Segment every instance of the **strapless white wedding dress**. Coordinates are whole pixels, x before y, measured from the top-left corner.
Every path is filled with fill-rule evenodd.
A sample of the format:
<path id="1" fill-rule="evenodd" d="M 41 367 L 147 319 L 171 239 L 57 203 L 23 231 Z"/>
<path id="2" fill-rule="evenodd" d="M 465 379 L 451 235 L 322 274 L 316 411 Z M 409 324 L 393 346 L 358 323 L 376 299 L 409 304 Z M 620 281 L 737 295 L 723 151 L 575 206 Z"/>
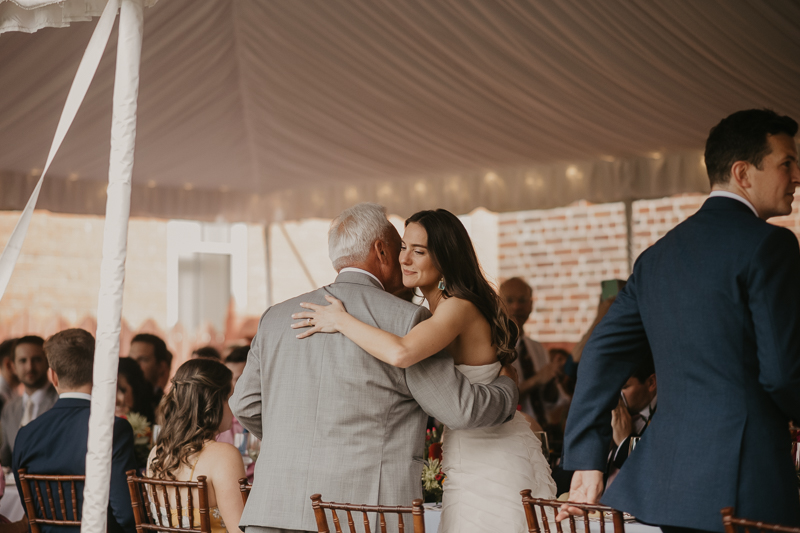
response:
<path id="1" fill-rule="evenodd" d="M 443 437 L 443 469 L 447 477 L 444 483 L 443 504 L 439 533 L 526 533 L 528 529 L 520 494 L 520 490 L 531 489 L 534 498 L 555 498 L 556 486 L 552 478 L 550 468 L 542 452 L 541 444 L 525 419 L 518 412 L 512 420 L 498 426 L 479 429 L 453 430 L 446 428 Z M 488 365 L 477 366 L 455 365 L 472 383 L 491 383 L 499 374 L 502 365 L 498 362 Z"/>

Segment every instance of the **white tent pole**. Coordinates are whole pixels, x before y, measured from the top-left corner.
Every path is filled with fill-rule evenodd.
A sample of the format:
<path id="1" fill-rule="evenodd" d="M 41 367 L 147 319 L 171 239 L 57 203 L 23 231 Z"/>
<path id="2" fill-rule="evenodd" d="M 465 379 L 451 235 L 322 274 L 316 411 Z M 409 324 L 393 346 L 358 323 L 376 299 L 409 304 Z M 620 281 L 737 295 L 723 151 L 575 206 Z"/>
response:
<path id="1" fill-rule="evenodd" d="M 112 444 L 123 292 L 135 138 L 139 72 L 143 30 L 143 0 L 122 0 L 121 4 L 112 119 L 108 194 L 107 199 L 97 316 L 97 339 L 93 375 L 93 386 L 86 463 L 86 478 L 81 533 L 104 533 L 106 529 L 112 454 Z"/>

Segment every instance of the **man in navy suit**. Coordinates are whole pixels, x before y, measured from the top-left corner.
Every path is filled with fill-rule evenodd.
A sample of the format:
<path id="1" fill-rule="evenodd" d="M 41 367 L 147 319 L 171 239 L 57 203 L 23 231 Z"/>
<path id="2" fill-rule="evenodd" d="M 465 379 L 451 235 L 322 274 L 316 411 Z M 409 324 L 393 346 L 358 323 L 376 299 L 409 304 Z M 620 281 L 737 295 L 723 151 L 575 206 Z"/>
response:
<path id="1" fill-rule="evenodd" d="M 60 397 L 51 409 L 20 429 L 15 442 L 12 465 L 17 487 L 22 495 L 18 472 L 19 468 L 27 468 L 30 474 L 67 475 L 85 475 L 92 375 L 95 341 L 91 334 L 81 329 L 67 329 L 54 335 L 43 345 L 50 367 L 48 374 Z M 135 532 L 135 525 L 125 471 L 135 469 L 134 436 L 130 424 L 124 419 L 116 418 L 114 426 L 110 496 L 108 512 L 108 532 Z M 78 485 L 78 511 L 82 506 L 83 483 Z M 43 532 L 63 530 L 55 527 L 42 525 Z M 73 519 L 71 504 L 67 503 L 67 518 Z M 71 498 L 68 493 L 65 498 L 70 503 Z M 76 527 L 71 529 L 77 532 L 80 528 Z"/>
<path id="2" fill-rule="evenodd" d="M 706 144 L 705 161 L 713 192 L 699 211 L 667 234 L 638 258 L 629 281 L 594 332 L 584 350 L 566 431 L 564 467 L 576 471 L 571 484 L 570 500 L 595 503 L 602 492 L 603 475 L 611 434 L 610 413 L 617 403 L 619 390 L 650 345 L 658 378 L 658 414 L 602 499 L 602 503 L 629 512 L 644 522 L 661 526 L 664 532 L 694 530 L 723 531 L 720 509 L 731 505 L 740 517 L 800 527 L 800 502 L 788 435 L 789 419 L 800 421 L 800 247 L 792 231 L 766 223 L 770 217 L 791 214 L 794 191 L 800 181 L 795 140 L 798 127 L 794 120 L 765 109 L 735 112 L 712 129 Z M 578 509 L 562 506 L 560 518 Z"/>

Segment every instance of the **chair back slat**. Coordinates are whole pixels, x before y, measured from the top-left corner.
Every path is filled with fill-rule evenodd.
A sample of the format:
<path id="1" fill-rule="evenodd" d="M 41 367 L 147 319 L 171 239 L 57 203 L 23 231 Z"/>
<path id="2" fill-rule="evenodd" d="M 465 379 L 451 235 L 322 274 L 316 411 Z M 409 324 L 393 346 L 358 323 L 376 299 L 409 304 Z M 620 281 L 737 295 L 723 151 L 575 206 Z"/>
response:
<path id="1" fill-rule="evenodd" d="M 70 480 L 70 490 L 71 498 L 73 513 L 73 518 L 76 520 L 80 520 L 81 514 L 78 510 L 77 499 L 77 493 L 76 489 L 75 480 Z"/>
<path id="2" fill-rule="evenodd" d="M 80 517 L 77 505 L 77 491 L 75 485 L 76 481 L 85 482 L 85 476 L 71 475 L 56 475 L 28 474 L 27 469 L 23 468 L 18 471 L 22 493 L 24 507 L 32 533 L 41 533 L 40 524 L 63 526 L 80 526 Z M 69 514 L 62 483 L 69 482 L 71 487 L 72 513 Z M 52 483 L 56 484 L 58 492 L 58 500 L 53 496 Z M 40 484 L 45 486 L 46 501 L 43 496 Z"/>
<path id="3" fill-rule="evenodd" d="M 137 533 L 146 533 L 152 531 L 171 533 L 194 532 L 211 533 L 206 476 L 198 476 L 196 482 L 172 481 L 142 477 L 138 476 L 135 470 L 126 472 L 133 507 Z M 194 514 L 195 507 L 193 497 L 193 490 L 197 491 L 198 504 L 197 509 L 200 519 L 199 529 L 196 529 Z M 174 518 L 169 496 L 169 486 L 175 490 L 175 516 Z M 184 487 L 187 491 L 186 501 L 188 505 L 184 506 L 180 492 Z M 159 497 L 159 491 L 164 499 L 163 508 Z M 167 515 L 166 521 L 162 515 Z"/>
<path id="4" fill-rule="evenodd" d="M 171 528 L 175 527 L 173 524 L 173 520 L 170 503 L 170 500 L 168 496 L 167 487 L 161 484 L 162 495 L 164 500 L 164 505 L 165 513 L 167 520 L 167 525 Z M 180 522 L 180 517 L 178 517 L 178 521 Z M 180 523 L 177 525 L 180 526 Z"/>
<path id="5" fill-rule="evenodd" d="M 45 490 L 47 495 L 49 506 L 50 512 L 53 519 L 58 519 L 58 515 L 56 513 L 56 507 L 54 499 L 50 482 L 45 482 Z M 66 519 L 67 517 L 65 513 L 66 509 L 62 508 L 63 513 L 61 518 Z"/>
<path id="6" fill-rule="evenodd" d="M 606 520 L 610 519 L 613 529 L 613 533 L 624 533 L 624 520 L 621 512 L 607 506 L 533 498 L 530 490 L 521 490 L 522 502 L 525 512 L 529 533 L 551 533 L 549 521 L 553 521 L 557 533 L 563 533 L 562 523 L 555 521 L 555 516 L 563 504 L 567 503 L 571 506 L 580 509 L 584 512 L 583 517 L 577 517 L 583 521 L 583 533 L 590 533 L 590 515 L 599 514 L 599 527 L 600 533 L 606 533 Z M 570 515 L 567 521 L 571 533 L 577 533 L 576 516 Z M 541 519 L 541 530 L 539 525 Z"/>
<path id="7" fill-rule="evenodd" d="M 182 514 L 183 508 L 182 508 L 180 488 L 178 487 L 174 487 L 174 494 L 176 502 L 176 513 L 178 517 L 184 516 Z"/>
<path id="8" fill-rule="evenodd" d="M 414 533 L 425 533 L 423 501 L 419 499 L 414 500 L 410 507 L 398 506 L 385 506 L 371 505 L 341 504 L 333 502 L 324 502 L 320 494 L 311 495 L 312 506 L 317 524 L 318 533 L 330 533 L 325 509 L 330 509 L 336 533 L 342 533 L 340 521 L 336 511 L 345 511 L 347 515 L 349 528 L 351 533 L 356 533 L 352 512 L 362 513 L 364 533 L 372 533 L 368 513 L 377 513 L 381 533 L 388 533 L 388 524 L 385 513 L 398 515 L 398 529 L 400 533 L 405 533 L 405 525 L 402 514 L 411 514 L 413 518 Z"/>
<path id="9" fill-rule="evenodd" d="M 362 518 L 364 525 L 364 529 L 365 533 L 371 533 L 370 525 L 369 520 L 368 514 L 362 510 Z"/>
<path id="10" fill-rule="evenodd" d="M 245 477 L 238 479 L 242 500 L 246 506 L 249 495 L 252 486 L 248 483 L 248 479 Z"/>
<path id="11" fill-rule="evenodd" d="M 721 510 L 724 528 L 727 533 L 737 533 L 737 528 L 743 528 L 746 533 L 750 533 L 750 528 L 755 528 L 761 533 L 767 532 L 790 533 L 800 533 L 800 528 L 780 525 L 734 517 L 734 507 L 726 507 Z"/>

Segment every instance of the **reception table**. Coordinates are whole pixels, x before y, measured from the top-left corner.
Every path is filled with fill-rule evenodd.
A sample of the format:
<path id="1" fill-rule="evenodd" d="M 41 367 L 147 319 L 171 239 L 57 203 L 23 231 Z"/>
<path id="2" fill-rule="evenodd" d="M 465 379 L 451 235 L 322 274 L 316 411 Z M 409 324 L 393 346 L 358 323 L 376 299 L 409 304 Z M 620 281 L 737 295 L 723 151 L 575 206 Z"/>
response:
<path id="1" fill-rule="evenodd" d="M 424 517 L 426 533 L 437 533 L 441 517 L 441 508 L 438 504 L 428 503 L 423 506 L 425 507 Z M 635 521 L 625 521 L 625 533 L 661 533 L 661 529 L 657 527 L 643 524 Z M 600 522 L 595 520 L 590 520 L 590 533 L 600 533 Z M 605 529 L 606 533 L 613 533 L 613 525 L 607 519 Z M 576 521 L 576 528 L 579 532 L 583 532 L 583 521 L 580 519 Z M 568 520 L 561 523 L 563 531 L 570 532 Z M 555 532 L 555 527 L 551 531 Z M 522 505 L 520 501 L 520 509 Z"/>

